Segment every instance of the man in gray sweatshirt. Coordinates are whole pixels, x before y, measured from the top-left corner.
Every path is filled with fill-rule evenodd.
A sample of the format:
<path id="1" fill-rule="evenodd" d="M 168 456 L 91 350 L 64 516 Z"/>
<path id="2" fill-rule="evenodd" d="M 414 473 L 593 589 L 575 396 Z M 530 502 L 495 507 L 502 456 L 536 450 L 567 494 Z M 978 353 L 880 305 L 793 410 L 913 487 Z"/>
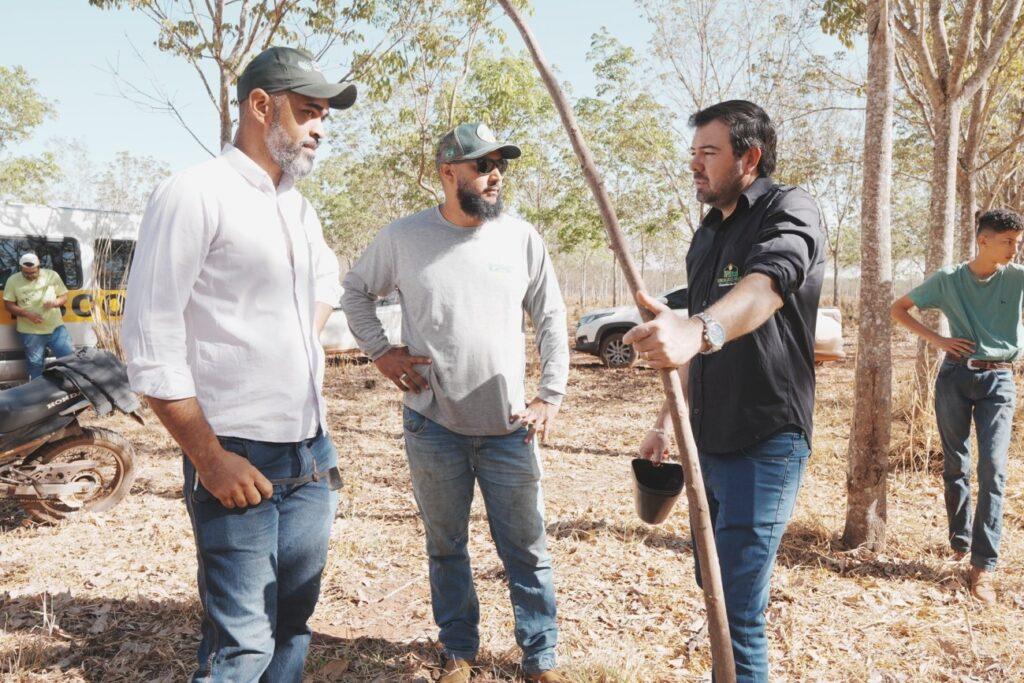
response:
<path id="1" fill-rule="evenodd" d="M 475 482 L 480 484 L 492 536 L 507 575 L 526 680 L 549 683 L 566 680 L 554 670 L 557 633 L 553 576 L 546 544 L 540 461 L 534 437 L 546 440 L 566 390 L 569 360 L 565 306 L 544 243 L 531 225 L 502 211 L 501 185 L 510 160 L 522 154 L 517 146 L 498 142 L 485 123 L 462 124 L 441 138 L 436 160 L 446 202 L 385 226 L 345 278 L 342 305 L 356 340 L 382 373 L 404 392 L 404 433 L 414 493 L 425 527 L 433 610 L 446 656 L 443 683 L 467 682 L 479 647 L 479 606 L 472 579 L 468 549 L 468 523 Z M 376 300 L 397 288 L 402 303 L 402 338 L 408 348 L 391 346 L 376 315 Z M 542 370 L 537 396 L 525 403 L 525 311 L 534 323 Z"/>

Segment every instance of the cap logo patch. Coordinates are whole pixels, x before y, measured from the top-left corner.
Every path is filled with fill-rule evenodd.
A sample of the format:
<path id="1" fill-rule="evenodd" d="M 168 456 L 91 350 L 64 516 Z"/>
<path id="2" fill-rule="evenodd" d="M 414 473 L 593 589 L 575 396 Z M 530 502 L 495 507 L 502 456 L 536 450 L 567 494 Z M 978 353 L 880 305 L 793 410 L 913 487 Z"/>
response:
<path id="1" fill-rule="evenodd" d="M 494 143 L 497 142 L 495 135 L 486 124 L 481 123 L 477 128 L 477 137 L 486 142 Z"/>
<path id="2" fill-rule="evenodd" d="M 320 72 L 321 70 L 319 66 L 315 61 L 299 60 L 296 62 L 296 66 L 305 71 L 315 71 Z"/>

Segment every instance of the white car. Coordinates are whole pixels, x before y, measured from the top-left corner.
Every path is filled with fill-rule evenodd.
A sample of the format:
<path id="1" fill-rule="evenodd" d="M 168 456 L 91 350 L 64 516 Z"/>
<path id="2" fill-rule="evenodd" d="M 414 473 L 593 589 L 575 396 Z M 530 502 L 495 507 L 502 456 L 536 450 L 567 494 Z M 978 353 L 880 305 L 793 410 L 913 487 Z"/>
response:
<path id="1" fill-rule="evenodd" d="M 635 305 L 624 306 L 587 311 L 580 319 L 574 336 L 576 350 L 598 356 L 607 368 L 622 368 L 631 366 L 637 360 L 633 346 L 623 343 L 623 335 L 642 321 Z M 816 363 L 844 358 L 841 311 L 836 308 L 819 308 L 817 318 L 814 349 Z M 686 287 L 671 290 L 662 294 L 658 298 L 683 319 L 688 317 Z"/>
<path id="2" fill-rule="evenodd" d="M 326 353 L 330 355 L 358 351 L 358 346 L 349 328 L 345 314 L 340 306 L 336 306 L 328 320 L 320 336 L 321 343 Z M 396 291 L 389 296 L 378 301 L 376 312 L 383 326 L 388 340 L 394 345 L 401 345 L 401 307 L 398 300 L 398 295 Z"/>

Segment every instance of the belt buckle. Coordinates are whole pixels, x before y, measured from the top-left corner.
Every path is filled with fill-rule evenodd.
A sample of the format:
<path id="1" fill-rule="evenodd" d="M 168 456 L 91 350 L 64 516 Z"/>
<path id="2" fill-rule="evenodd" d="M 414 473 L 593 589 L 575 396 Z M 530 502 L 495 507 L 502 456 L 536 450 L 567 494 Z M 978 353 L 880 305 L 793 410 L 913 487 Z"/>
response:
<path id="1" fill-rule="evenodd" d="M 968 359 L 966 365 L 969 370 L 976 371 L 983 370 L 984 368 L 974 364 L 978 361 L 975 359 Z"/>

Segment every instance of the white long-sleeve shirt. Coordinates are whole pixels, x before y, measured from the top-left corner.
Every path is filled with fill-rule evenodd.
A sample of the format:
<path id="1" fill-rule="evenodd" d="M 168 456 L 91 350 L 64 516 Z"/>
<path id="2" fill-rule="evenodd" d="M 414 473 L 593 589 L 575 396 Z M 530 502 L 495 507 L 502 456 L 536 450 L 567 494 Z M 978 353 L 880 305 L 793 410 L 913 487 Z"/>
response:
<path id="1" fill-rule="evenodd" d="M 276 188 L 268 174 L 241 151 L 228 144 L 218 157 L 192 167 L 162 182 L 150 197 L 142 222 L 129 278 L 121 336 L 133 390 L 165 401 L 195 396 L 215 434 L 272 442 L 295 442 L 314 436 L 319 426 L 326 430 L 323 394 L 324 354 L 314 327 L 316 301 L 336 306 L 341 295 L 338 260 L 326 243 L 315 210 L 297 191 L 286 174 Z"/>

